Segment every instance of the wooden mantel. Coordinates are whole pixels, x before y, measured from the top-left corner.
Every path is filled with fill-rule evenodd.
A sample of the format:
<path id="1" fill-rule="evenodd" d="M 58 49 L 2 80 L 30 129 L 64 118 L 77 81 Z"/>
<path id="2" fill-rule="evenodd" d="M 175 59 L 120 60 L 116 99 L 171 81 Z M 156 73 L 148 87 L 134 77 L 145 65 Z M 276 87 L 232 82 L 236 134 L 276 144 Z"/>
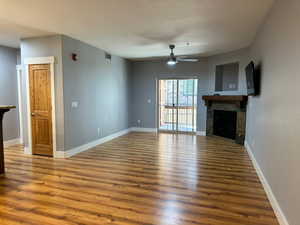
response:
<path id="1" fill-rule="evenodd" d="M 246 104 L 247 106 L 248 96 L 242 95 L 213 95 L 211 96 L 203 96 L 202 99 L 205 100 L 205 105 L 207 106 L 211 106 L 212 102 L 218 102 L 229 103 L 233 103 L 240 107 L 244 107 Z"/>
<path id="2" fill-rule="evenodd" d="M 7 112 L 12 109 L 17 108 L 14 106 L 1 106 L 0 104 L 0 176 L 2 173 L 3 175 L 5 171 L 4 156 L 4 151 L 3 138 L 3 134 L 2 127 L 3 129 L 2 122 L 4 113 Z"/>

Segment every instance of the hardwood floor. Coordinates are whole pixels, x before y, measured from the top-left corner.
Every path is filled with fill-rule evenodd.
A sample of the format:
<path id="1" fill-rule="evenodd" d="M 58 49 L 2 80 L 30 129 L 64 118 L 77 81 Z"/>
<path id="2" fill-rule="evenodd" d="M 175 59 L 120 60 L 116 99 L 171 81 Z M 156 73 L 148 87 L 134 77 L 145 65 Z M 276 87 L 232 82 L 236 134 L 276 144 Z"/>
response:
<path id="1" fill-rule="evenodd" d="M 45 225 L 51 224 L 118 225 L 255 225 L 279 225 L 249 158 L 243 147 L 220 138 L 182 135 L 143 133 L 131 133 L 68 159 L 55 159 L 44 157 L 23 155 L 21 146 L 11 147 L 5 150 L 6 158 L 6 176 L 0 178 L 0 225 L 16 224 Z"/>

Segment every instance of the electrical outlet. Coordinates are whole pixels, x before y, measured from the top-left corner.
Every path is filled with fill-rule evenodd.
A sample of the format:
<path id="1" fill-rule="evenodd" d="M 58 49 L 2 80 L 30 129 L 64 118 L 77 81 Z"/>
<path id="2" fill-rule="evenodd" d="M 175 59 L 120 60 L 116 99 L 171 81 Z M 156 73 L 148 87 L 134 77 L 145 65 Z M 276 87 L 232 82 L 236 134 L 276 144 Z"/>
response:
<path id="1" fill-rule="evenodd" d="M 141 120 L 137 120 L 137 123 L 140 124 L 141 122 Z"/>
<path id="2" fill-rule="evenodd" d="M 101 136 L 101 132 L 100 128 L 97 129 L 98 135 L 99 138 Z"/>

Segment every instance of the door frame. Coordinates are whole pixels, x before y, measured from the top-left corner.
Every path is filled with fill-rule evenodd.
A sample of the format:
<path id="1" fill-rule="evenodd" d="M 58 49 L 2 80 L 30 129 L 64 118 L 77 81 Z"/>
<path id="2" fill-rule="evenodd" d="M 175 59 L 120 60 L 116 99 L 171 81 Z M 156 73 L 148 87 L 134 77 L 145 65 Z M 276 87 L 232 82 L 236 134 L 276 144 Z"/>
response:
<path id="1" fill-rule="evenodd" d="M 16 68 L 17 74 L 17 78 L 18 96 L 18 106 L 19 120 L 20 138 L 20 144 L 24 144 L 23 126 L 23 105 L 22 101 L 23 97 L 22 88 L 22 67 L 21 65 L 17 65 Z"/>
<path id="2" fill-rule="evenodd" d="M 29 69 L 30 65 L 47 64 L 51 65 L 50 66 L 51 91 L 52 117 L 52 128 L 53 150 L 53 157 L 55 158 L 57 155 L 56 134 L 56 118 L 55 111 L 56 113 L 55 106 L 55 72 L 54 70 L 55 58 L 54 56 L 51 56 L 47 57 L 39 57 L 25 58 L 24 62 L 25 66 L 26 75 L 25 76 L 26 83 L 27 105 L 27 116 L 28 124 L 27 128 L 28 136 L 28 148 L 24 147 L 24 153 L 32 155 L 33 154 L 32 147 L 32 129 L 31 114 L 30 83 L 30 73 Z"/>
<path id="3" fill-rule="evenodd" d="M 198 94 L 199 86 L 199 77 L 197 76 L 182 76 L 174 77 L 170 76 L 172 77 L 157 77 L 156 80 L 156 126 L 157 132 L 168 133 L 172 133 L 177 134 L 175 133 L 193 134 L 197 134 L 198 122 L 197 118 L 195 124 L 195 131 L 192 132 L 178 131 L 178 129 L 174 131 L 168 131 L 160 130 L 159 128 L 160 116 L 159 112 L 160 108 L 159 106 L 160 102 L 160 95 L 159 90 L 160 92 L 160 86 L 159 84 L 160 80 L 187 80 L 194 79 L 198 80 L 198 82 L 197 99 L 195 103 L 196 105 L 196 110 L 197 116 L 198 118 L 198 102 L 199 92 Z M 178 96 L 177 97 L 178 99 Z"/>

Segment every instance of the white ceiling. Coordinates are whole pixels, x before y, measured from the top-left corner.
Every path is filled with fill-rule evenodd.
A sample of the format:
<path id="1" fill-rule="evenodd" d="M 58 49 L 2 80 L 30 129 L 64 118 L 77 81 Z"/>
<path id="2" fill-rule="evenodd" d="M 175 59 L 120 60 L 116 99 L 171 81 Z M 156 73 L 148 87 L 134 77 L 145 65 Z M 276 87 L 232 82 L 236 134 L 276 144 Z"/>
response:
<path id="1" fill-rule="evenodd" d="M 51 33 L 65 34 L 117 55 L 127 58 L 144 58 L 164 56 L 169 54 L 168 44 L 172 43 L 176 44 L 175 53 L 179 55 L 211 55 L 230 51 L 246 47 L 252 42 L 259 27 L 271 6 L 274 0 L 50 0 L 0 0 L 0 44 L 16 47 L 19 45 L 19 38 L 40 36 Z"/>
<path id="2" fill-rule="evenodd" d="M 37 29 L 27 28 L 29 27 L 22 26 L 0 19 L 0 45 L 1 45 L 18 48 L 20 44 L 20 40 L 21 38 L 25 38 L 41 36 L 50 35 L 51 33 L 49 32 L 41 31 Z"/>

